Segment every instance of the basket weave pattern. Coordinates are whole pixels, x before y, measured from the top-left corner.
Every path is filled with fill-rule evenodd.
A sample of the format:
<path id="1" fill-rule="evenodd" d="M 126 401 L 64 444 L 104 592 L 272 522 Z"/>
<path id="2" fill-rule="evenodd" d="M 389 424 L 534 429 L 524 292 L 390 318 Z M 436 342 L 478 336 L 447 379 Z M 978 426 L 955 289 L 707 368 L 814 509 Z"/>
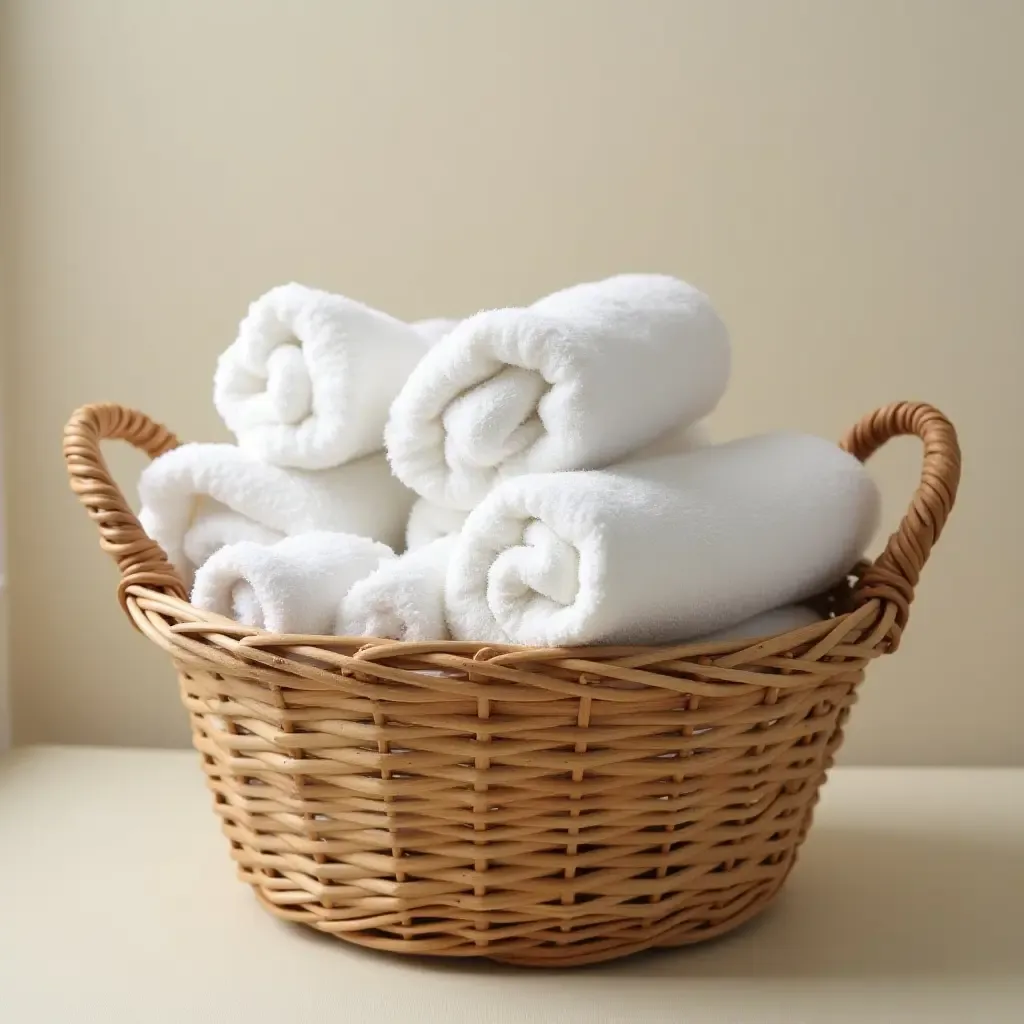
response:
<path id="1" fill-rule="evenodd" d="M 406 953 L 488 957 L 523 964 L 563 965 L 593 962 L 652 947 L 694 943 L 727 932 L 766 907 L 792 868 L 868 661 L 898 646 L 921 568 L 953 505 L 961 466 L 955 431 L 930 405 L 901 402 L 863 419 L 843 443 L 863 459 L 893 435 L 917 434 L 925 443 L 923 479 L 905 518 L 877 562 L 862 568 L 844 592 L 828 596 L 835 616 L 778 638 L 674 646 L 551 650 L 455 642 L 421 643 L 273 635 L 201 612 L 188 604 L 183 585 L 159 548 L 144 534 L 108 471 L 99 449 L 101 439 L 122 438 L 155 456 L 178 444 L 172 434 L 135 411 L 106 404 L 79 409 L 65 429 L 65 453 L 73 486 L 121 569 L 120 601 L 137 627 L 172 656 L 215 805 L 242 877 L 274 914 L 362 945 Z"/>

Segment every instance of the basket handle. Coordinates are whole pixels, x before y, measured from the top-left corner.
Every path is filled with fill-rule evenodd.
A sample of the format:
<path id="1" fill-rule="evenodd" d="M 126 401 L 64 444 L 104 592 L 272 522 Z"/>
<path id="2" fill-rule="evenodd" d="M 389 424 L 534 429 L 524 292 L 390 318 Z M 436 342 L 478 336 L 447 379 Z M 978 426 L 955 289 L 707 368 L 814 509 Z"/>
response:
<path id="1" fill-rule="evenodd" d="M 92 404 L 80 408 L 71 416 L 64 430 L 63 450 L 72 489 L 100 531 L 100 546 L 116 560 L 122 576 L 119 588 L 119 599 L 126 610 L 126 589 L 134 584 L 152 587 L 187 601 L 187 592 L 183 582 L 158 544 L 148 537 L 111 476 L 100 447 L 103 440 L 124 440 L 154 458 L 178 446 L 180 442 L 171 432 L 139 411 L 114 404 Z"/>
<path id="2" fill-rule="evenodd" d="M 895 649 L 906 623 L 920 573 L 942 531 L 955 500 L 961 473 L 961 454 L 955 429 L 949 420 L 933 406 L 916 402 L 897 402 L 867 415 L 850 430 L 840 445 L 863 462 L 888 441 L 898 436 L 915 435 L 924 443 L 924 457 L 920 482 L 908 509 L 895 533 L 891 535 L 882 554 L 865 570 L 854 590 L 854 602 L 859 606 L 873 599 L 892 602 L 896 607 L 896 630 L 891 639 L 891 649 Z"/>

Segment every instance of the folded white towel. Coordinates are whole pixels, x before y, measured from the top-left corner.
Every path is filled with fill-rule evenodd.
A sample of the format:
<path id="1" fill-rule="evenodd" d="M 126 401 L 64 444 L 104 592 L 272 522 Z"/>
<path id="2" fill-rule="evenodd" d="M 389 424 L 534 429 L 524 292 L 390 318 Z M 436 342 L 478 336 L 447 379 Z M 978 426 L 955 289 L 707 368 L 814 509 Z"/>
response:
<path id="1" fill-rule="evenodd" d="M 410 512 L 406 530 L 406 549 L 411 551 L 418 549 L 440 538 L 457 533 L 461 528 L 468 513 L 463 510 L 453 509 L 433 503 L 424 498 L 419 498 L 414 503 Z"/>
<path id="2" fill-rule="evenodd" d="M 461 322 L 457 319 L 441 318 L 430 318 L 413 322 L 412 326 L 417 332 L 429 345 L 433 345 L 447 335 Z"/>
<path id="3" fill-rule="evenodd" d="M 667 276 L 632 274 L 570 288 L 554 294 L 525 309 L 488 310 L 465 320 L 426 353 L 394 401 L 384 436 L 395 473 L 419 493 L 438 504 L 470 509 L 501 479 L 527 473 L 601 467 L 619 460 L 679 424 L 692 424 L 712 411 L 726 388 L 730 362 L 727 332 L 705 295 L 681 281 Z"/>
<path id="4" fill-rule="evenodd" d="M 649 443 L 624 457 L 620 463 L 630 463 L 663 456 L 683 454 L 706 447 L 712 443 L 709 428 L 704 420 L 691 425 L 680 425 L 672 428 Z"/>
<path id="5" fill-rule="evenodd" d="M 796 604 L 779 607 L 759 614 L 723 629 L 699 638 L 700 641 L 725 640 L 743 640 L 770 637 L 793 631 L 820 621 L 823 617 L 808 606 Z"/>
<path id="6" fill-rule="evenodd" d="M 214 400 L 217 410 L 242 447 L 275 464 L 306 469 L 329 468 L 381 449 L 388 408 L 427 346 L 423 337 L 411 326 L 353 300 L 296 284 L 275 287 L 253 303 L 239 328 L 237 339 L 220 357 L 214 380 Z"/>
<path id="7" fill-rule="evenodd" d="M 313 532 L 286 538 L 269 547 L 249 542 L 227 545 L 212 555 L 196 572 L 191 601 L 198 608 L 226 616 L 244 624 L 279 633 L 331 634 L 342 597 L 355 582 L 375 571 L 381 563 L 395 558 L 389 547 L 361 537 L 341 533 Z"/>
<path id="8" fill-rule="evenodd" d="M 247 541 L 262 545 L 269 545 L 281 540 L 287 535 L 282 531 L 272 529 L 224 506 L 213 500 L 204 498 L 191 524 L 182 538 L 181 547 L 186 562 L 195 567 L 201 566 L 217 551 L 226 545 Z M 151 512 L 145 509 L 144 516 L 149 523 Z"/>
<path id="9" fill-rule="evenodd" d="M 459 533 L 469 511 L 437 504 L 421 496 L 413 503 L 406 530 L 406 550 L 415 550 L 437 539 Z M 691 426 L 674 428 L 630 456 L 626 461 L 633 461 L 668 454 L 679 454 L 705 446 L 710 443 L 708 430 L 704 421 Z"/>
<path id="10" fill-rule="evenodd" d="M 141 473 L 138 488 L 142 506 L 139 519 L 147 533 L 160 544 L 188 586 L 194 571 L 222 543 L 241 540 L 270 542 L 281 537 L 322 530 L 362 535 L 395 547 L 401 544 L 413 496 L 390 472 L 383 454 L 369 456 L 330 470 L 311 472 L 269 465 L 231 444 L 184 444 L 155 460 Z"/>
<path id="11" fill-rule="evenodd" d="M 455 547 L 446 582 L 447 620 L 455 638 L 551 646 L 607 642 L 639 643 L 684 640 L 719 630 L 774 607 L 803 600 L 833 585 L 856 562 L 877 527 L 879 493 L 861 463 L 821 438 L 792 434 L 773 434 L 600 471 L 525 476 L 504 482 L 469 515 Z"/>
<path id="12" fill-rule="evenodd" d="M 456 537 L 444 537 L 393 560 L 384 562 L 370 575 L 354 584 L 343 599 L 335 630 L 338 635 L 365 636 L 410 641 L 444 640 L 449 638 L 445 617 L 444 599 L 445 575 Z"/>

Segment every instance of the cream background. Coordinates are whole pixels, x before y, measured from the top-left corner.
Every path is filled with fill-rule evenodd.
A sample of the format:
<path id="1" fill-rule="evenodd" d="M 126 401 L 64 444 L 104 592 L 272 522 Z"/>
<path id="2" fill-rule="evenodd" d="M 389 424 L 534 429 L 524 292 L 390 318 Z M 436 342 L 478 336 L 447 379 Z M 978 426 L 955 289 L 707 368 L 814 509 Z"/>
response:
<path id="1" fill-rule="evenodd" d="M 411 319 L 520 302 L 570 282 L 625 269 L 652 268 L 680 274 L 709 291 L 732 328 L 737 354 L 734 385 L 716 421 L 720 436 L 790 425 L 836 437 L 863 412 L 897 397 L 922 397 L 943 407 L 961 428 L 966 470 L 961 503 L 926 575 L 900 657 L 874 667 L 843 752 L 848 763 L 1023 763 L 1024 684 L 1017 640 L 1022 592 L 1020 389 L 1024 292 L 1019 281 L 1024 223 L 1022 130 L 1024 3 L 982 0 L 748 0 L 364 0 L 10 0 L 4 25 L 5 185 L 12 267 L 9 399 L 14 717 L 17 740 L 183 745 L 188 737 L 166 660 L 123 621 L 115 597 L 115 573 L 67 490 L 59 449 L 60 427 L 76 404 L 105 399 L 138 405 L 191 439 L 222 437 L 209 398 L 211 366 L 251 297 L 289 278 L 343 291 Z M 908 442 L 877 461 L 892 525 L 910 496 L 920 453 Z M 118 453 L 112 464 L 128 485 L 141 462 Z"/>
<path id="2" fill-rule="evenodd" d="M 11 734 L 10 691 L 9 681 L 10 649 L 8 633 L 7 564 L 7 524 L 6 447 L 9 442 L 9 428 L 12 422 L 8 410 L 8 376 L 9 350 L 13 342 L 7 299 L 9 295 L 8 274 L 13 266 L 8 230 L 10 218 L 8 205 L 9 189 L 4 188 L 10 168 L 8 138 L 5 129 L 9 122 L 7 115 L 9 98 L 5 89 L 4 72 L 3 20 L 0 20 L 0 752 L 10 745 Z"/>
<path id="3" fill-rule="evenodd" d="M 394 1024 L 848 1024 L 1019 1024 L 1024 1017 L 1024 817 L 1024 771 L 843 768 L 833 773 L 784 895 L 765 914 L 724 940 L 605 963 L 591 970 L 529 970 L 477 960 L 400 956 L 360 948 L 271 920 L 245 885 L 236 883 L 191 751 L 78 750 L 28 749 L 0 762 L 0 906 L 0 944 L 5 1020 L 22 1024 L 136 1020 L 151 1024 L 360 1021 Z"/>

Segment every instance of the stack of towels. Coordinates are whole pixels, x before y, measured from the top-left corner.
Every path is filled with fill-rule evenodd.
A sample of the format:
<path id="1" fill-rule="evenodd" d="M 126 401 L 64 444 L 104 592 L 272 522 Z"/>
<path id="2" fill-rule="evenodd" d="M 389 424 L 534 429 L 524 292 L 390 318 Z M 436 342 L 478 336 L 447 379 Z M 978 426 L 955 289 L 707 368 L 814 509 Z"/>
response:
<path id="1" fill-rule="evenodd" d="M 252 304 L 235 340 L 219 359 L 214 385 L 215 406 L 238 444 L 187 444 L 156 459 L 140 476 L 141 523 L 174 562 L 199 608 L 278 633 L 377 637 L 416 642 L 453 639 L 550 647 L 600 643 L 652 643 L 765 636 L 803 627 L 818 617 L 804 602 L 840 581 L 861 556 L 877 527 L 880 495 L 861 463 L 831 443 L 813 436 L 781 432 L 712 445 L 703 427 L 729 383 L 730 348 L 727 330 L 706 296 L 680 279 L 630 273 L 561 290 L 528 307 L 483 311 L 465 319 L 406 323 L 356 301 L 295 284 L 276 287 Z"/>

